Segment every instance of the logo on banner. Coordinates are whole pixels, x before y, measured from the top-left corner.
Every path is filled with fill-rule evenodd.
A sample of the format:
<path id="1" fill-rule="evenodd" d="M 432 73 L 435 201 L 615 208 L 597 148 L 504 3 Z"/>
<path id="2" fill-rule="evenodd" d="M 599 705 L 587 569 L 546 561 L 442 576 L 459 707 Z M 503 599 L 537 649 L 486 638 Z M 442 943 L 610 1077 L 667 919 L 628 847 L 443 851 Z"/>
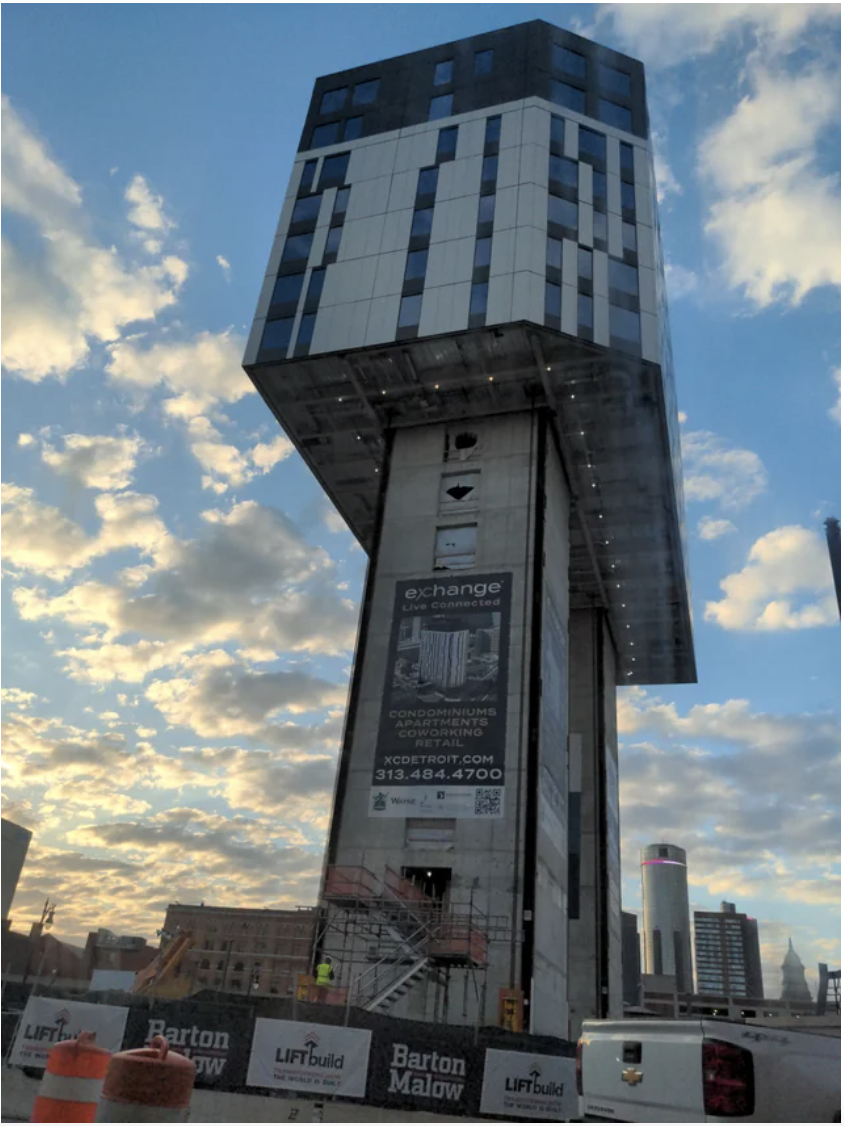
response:
<path id="1" fill-rule="evenodd" d="M 520 1094 L 526 1094 L 547 1096 L 561 1098 L 565 1090 L 565 1084 L 561 1082 L 557 1083 L 552 1080 L 542 1083 L 542 1070 L 538 1062 L 533 1062 L 526 1077 L 520 1076 L 506 1075 L 504 1091 Z"/>
<path id="2" fill-rule="evenodd" d="M 56 1013 L 53 1023 L 35 1023 L 26 1025 L 23 1034 L 25 1039 L 41 1042 L 46 1041 L 52 1043 L 56 1043 L 73 1038 L 73 1033 L 65 1034 L 65 1029 L 72 1019 L 70 1012 L 65 1008 L 60 1008 Z"/>
<path id="3" fill-rule="evenodd" d="M 466 1063 L 464 1057 L 443 1055 L 437 1052 L 413 1052 L 405 1043 L 394 1043 L 390 1068 L 390 1077 L 388 1093 L 410 1095 L 457 1102 L 462 1098 L 466 1073 Z"/>
<path id="4" fill-rule="evenodd" d="M 378 791 L 373 797 L 373 809 L 379 811 L 384 811 L 387 806 L 387 793 Z"/>
<path id="5" fill-rule="evenodd" d="M 168 1026 L 166 1020 L 156 1019 L 149 1019 L 145 1043 L 149 1044 L 156 1035 L 164 1036 L 170 1045 L 195 1063 L 198 1077 L 219 1078 L 223 1073 L 227 1060 L 230 1047 L 230 1037 L 228 1032 L 204 1029 L 196 1025 L 182 1025 Z"/>
<path id="6" fill-rule="evenodd" d="M 327 1068 L 342 1070 L 345 1064 L 345 1055 L 331 1052 L 319 1053 L 320 1036 L 313 1029 L 304 1036 L 302 1048 L 276 1048 L 275 1062 L 310 1068 Z"/>

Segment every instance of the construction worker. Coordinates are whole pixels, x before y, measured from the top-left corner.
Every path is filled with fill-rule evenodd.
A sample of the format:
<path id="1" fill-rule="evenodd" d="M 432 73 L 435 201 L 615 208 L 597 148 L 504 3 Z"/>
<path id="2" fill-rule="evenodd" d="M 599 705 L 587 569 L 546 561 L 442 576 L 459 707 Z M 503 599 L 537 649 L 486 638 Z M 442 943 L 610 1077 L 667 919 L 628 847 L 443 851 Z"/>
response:
<path id="1" fill-rule="evenodd" d="M 318 1002 L 325 1002 L 327 997 L 327 992 L 334 978 L 334 974 L 331 957 L 326 954 L 323 959 L 316 967 L 316 976 L 317 998 Z"/>

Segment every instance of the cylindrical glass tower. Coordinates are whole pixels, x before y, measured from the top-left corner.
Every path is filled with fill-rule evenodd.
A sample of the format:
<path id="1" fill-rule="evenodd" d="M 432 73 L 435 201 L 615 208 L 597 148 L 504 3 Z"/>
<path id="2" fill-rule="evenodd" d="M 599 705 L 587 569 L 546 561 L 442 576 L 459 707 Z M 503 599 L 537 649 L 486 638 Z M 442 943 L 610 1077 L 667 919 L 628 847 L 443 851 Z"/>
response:
<path id="1" fill-rule="evenodd" d="M 686 857 L 685 849 L 666 843 L 647 845 L 642 851 L 641 869 L 643 894 L 645 973 L 675 975 L 678 993 L 692 992 L 692 969 L 690 923 Z"/>

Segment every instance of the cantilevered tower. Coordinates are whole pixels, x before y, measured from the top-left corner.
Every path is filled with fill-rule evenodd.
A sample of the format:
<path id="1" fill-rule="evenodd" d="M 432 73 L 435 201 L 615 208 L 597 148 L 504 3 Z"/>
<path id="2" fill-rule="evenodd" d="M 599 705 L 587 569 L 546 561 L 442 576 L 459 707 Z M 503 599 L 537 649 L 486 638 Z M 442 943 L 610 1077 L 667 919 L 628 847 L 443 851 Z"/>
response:
<path id="1" fill-rule="evenodd" d="M 243 363 L 248 374 L 368 554 L 370 560 L 327 854 L 324 947 L 340 958 L 339 987 L 356 1003 L 424 1019 L 518 1021 L 523 998 L 526 1025 L 538 1032 L 573 1035 L 585 1017 L 622 1014 L 616 686 L 693 682 L 695 671 L 685 561 L 678 425 L 642 64 L 547 24 L 536 21 L 322 77 L 314 88 Z"/>

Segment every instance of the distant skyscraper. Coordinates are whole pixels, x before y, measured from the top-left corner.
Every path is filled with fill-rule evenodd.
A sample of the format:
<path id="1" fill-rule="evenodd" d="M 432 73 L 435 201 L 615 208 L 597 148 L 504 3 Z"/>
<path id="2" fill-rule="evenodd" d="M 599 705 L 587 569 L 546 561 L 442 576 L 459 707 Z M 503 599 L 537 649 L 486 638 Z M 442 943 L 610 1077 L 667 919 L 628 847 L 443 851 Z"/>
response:
<path id="1" fill-rule="evenodd" d="M 805 969 L 800 958 L 794 949 L 790 937 L 788 949 L 782 964 L 782 1001 L 806 1001 L 811 1000 L 811 995 L 805 979 Z"/>
<path id="2" fill-rule="evenodd" d="M 735 903 L 722 902 L 720 912 L 694 912 L 697 991 L 701 994 L 715 994 L 733 997 L 764 997 L 758 930 L 756 920 L 736 911 Z"/>
<path id="3" fill-rule="evenodd" d="M 645 973 L 675 975 L 678 993 L 692 992 L 691 951 L 686 855 L 682 848 L 666 843 L 648 845 L 643 849 L 641 862 L 644 914 Z"/>
<path id="4" fill-rule="evenodd" d="M 641 967 L 641 950 L 636 915 L 629 912 L 622 912 L 621 924 L 622 928 L 622 975 L 623 1001 L 624 1005 L 636 1007 L 641 1005 L 642 988 Z"/>

